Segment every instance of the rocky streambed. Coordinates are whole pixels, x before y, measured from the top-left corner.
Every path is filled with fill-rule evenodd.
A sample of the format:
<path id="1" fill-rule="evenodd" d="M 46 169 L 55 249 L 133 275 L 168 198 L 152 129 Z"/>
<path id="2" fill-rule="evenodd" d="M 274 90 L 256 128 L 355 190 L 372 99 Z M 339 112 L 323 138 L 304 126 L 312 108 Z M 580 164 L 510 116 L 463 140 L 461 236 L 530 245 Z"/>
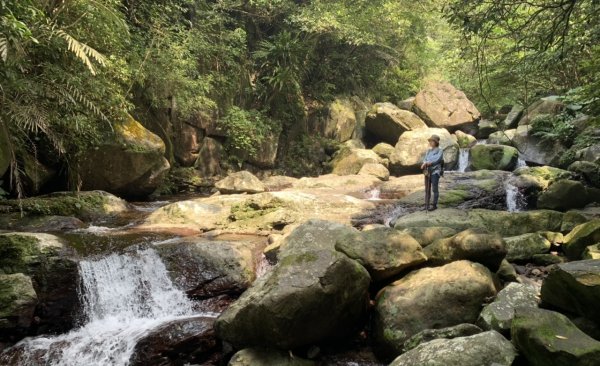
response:
<path id="1" fill-rule="evenodd" d="M 440 209 L 431 213 L 422 211 L 422 175 L 379 178 L 371 174 L 332 175 L 310 178 L 271 177 L 261 181 L 245 173 L 237 173 L 216 185 L 222 193 L 210 196 L 173 198 L 159 203 L 133 204 L 99 191 L 54 195 L 1 204 L 0 263 L 0 364 L 13 365 L 431 365 L 600 365 L 600 321 L 596 309 L 600 296 L 600 260 L 597 253 L 600 240 L 600 210 L 592 204 L 583 209 L 565 210 L 569 198 L 546 189 L 552 182 L 565 179 L 567 172 L 547 167 L 521 168 L 513 173 L 503 171 L 447 172 L 441 187 Z M 523 209 L 539 202 L 545 209 Z"/>

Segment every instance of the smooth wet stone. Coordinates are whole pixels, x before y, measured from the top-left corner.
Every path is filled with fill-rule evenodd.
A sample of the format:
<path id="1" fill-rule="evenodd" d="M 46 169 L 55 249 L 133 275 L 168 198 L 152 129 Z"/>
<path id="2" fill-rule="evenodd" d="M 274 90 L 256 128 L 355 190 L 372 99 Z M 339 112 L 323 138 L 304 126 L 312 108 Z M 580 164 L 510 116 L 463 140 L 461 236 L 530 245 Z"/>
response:
<path id="1" fill-rule="evenodd" d="M 404 344 L 403 353 L 415 348 L 424 343 L 437 339 L 449 339 L 474 335 L 484 331 L 476 325 L 466 323 L 439 329 L 427 329 L 420 332 L 409 338 Z"/>
<path id="2" fill-rule="evenodd" d="M 474 323 L 479 315 L 482 305 L 495 296 L 496 291 L 491 273 L 487 268 L 480 264 L 464 260 L 448 264 L 441 267 L 420 269 L 385 287 L 377 294 L 374 316 L 373 335 L 377 346 L 383 354 L 389 357 L 394 357 L 401 353 L 404 342 L 414 335 L 426 329 L 447 327 L 464 323 Z"/>
<path id="3" fill-rule="evenodd" d="M 408 234 L 400 232 L 394 229 L 384 227 L 356 233 L 347 234 L 337 240 L 335 248 L 349 257 L 356 260 L 366 268 L 374 281 L 381 281 L 398 274 L 401 272 L 425 262 L 427 258 L 418 242 Z"/>
<path id="4" fill-rule="evenodd" d="M 486 365 L 493 366 L 511 366 L 516 356 L 516 352 L 512 344 L 501 335 L 494 331 L 488 331 L 470 336 L 450 339 L 438 339 L 422 344 L 416 348 L 409 351 L 400 356 L 393 361 L 389 366 L 448 366 L 452 365 L 469 366 L 481 366 Z"/>
<path id="5" fill-rule="evenodd" d="M 547 277 L 542 284 L 541 295 L 543 302 L 570 313 L 579 314 L 594 320 L 600 324 L 600 312 L 598 312 L 598 304 L 600 304 L 600 260 L 582 260 L 555 265 Z"/>
<path id="6" fill-rule="evenodd" d="M 289 352 L 279 350 L 262 348 L 246 348 L 234 354 L 227 366 L 313 366 L 317 364 L 313 361 L 307 360 L 294 356 Z"/>
<path id="7" fill-rule="evenodd" d="M 506 244 L 507 252 L 506 260 L 511 261 L 524 261 L 531 260 L 534 255 L 539 254 L 544 254 L 549 252 L 552 244 L 543 236 L 537 233 L 528 233 L 526 234 L 503 238 Z"/>
<path id="8" fill-rule="evenodd" d="M 600 242 L 600 220 L 593 220 L 577 226 L 564 238 L 563 250 L 569 259 L 574 260 L 581 259 L 581 256 L 586 247 Z"/>
<path id="9" fill-rule="evenodd" d="M 590 337 L 577 328 L 567 317 L 557 312 L 529 307 L 517 309 L 512 325 L 511 334 L 513 342 L 532 366 L 571 366 L 575 365 L 586 366 L 597 366 L 600 359 L 600 342 Z"/>
<path id="10" fill-rule="evenodd" d="M 452 236 L 456 234 L 457 230 L 447 227 L 412 227 L 401 230 L 410 235 L 417 240 L 422 247 L 425 247 L 431 244 L 437 240 L 447 238 Z"/>
<path id="11" fill-rule="evenodd" d="M 514 316 L 516 307 L 537 307 L 540 300 L 538 291 L 534 286 L 525 284 L 511 283 L 499 292 L 495 300 L 491 303 L 485 306 L 480 315 L 478 323 L 484 329 L 497 331 L 503 334 L 509 334 Z"/>

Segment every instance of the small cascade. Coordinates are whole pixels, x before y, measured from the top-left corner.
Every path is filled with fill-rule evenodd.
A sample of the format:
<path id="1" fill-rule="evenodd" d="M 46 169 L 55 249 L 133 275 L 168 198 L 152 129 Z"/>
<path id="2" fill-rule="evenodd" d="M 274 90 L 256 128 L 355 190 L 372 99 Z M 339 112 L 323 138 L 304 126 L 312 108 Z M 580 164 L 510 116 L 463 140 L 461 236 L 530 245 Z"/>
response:
<path id="1" fill-rule="evenodd" d="M 366 199 L 369 200 L 381 200 L 380 196 L 381 192 L 381 189 L 377 187 L 366 192 Z"/>
<path id="2" fill-rule="evenodd" d="M 193 304 L 183 292 L 174 287 L 163 262 L 153 249 L 145 249 L 132 254 L 121 255 L 113 254 L 97 260 L 82 260 L 79 265 L 81 281 L 81 298 L 85 320 L 85 324 L 81 327 L 63 335 L 25 339 L 15 346 L 22 350 L 16 364 L 26 366 L 41 365 L 64 366 L 84 365 L 89 366 L 127 366 L 138 340 L 160 325 L 179 319 L 194 315 Z M 0 365 L 4 361 L 0 356 Z"/>
<path id="3" fill-rule="evenodd" d="M 476 143 L 476 144 L 481 145 L 487 145 L 488 143 L 486 139 L 478 139 Z"/>
<path id="4" fill-rule="evenodd" d="M 273 269 L 274 265 L 269 262 L 264 253 L 263 253 L 260 258 L 256 266 L 256 275 L 257 279 L 262 277 L 268 273 Z"/>
<path id="5" fill-rule="evenodd" d="M 517 161 L 516 169 L 524 167 L 527 167 L 527 163 L 526 162 L 522 157 L 520 154 Z"/>
<path id="6" fill-rule="evenodd" d="M 469 164 L 470 154 L 470 148 L 461 148 L 459 152 L 458 168 L 457 169 L 458 172 L 466 172 L 467 169 Z"/>
<path id="7" fill-rule="evenodd" d="M 522 211 L 525 207 L 525 199 L 523 195 L 515 185 L 511 183 L 506 183 L 505 189 L 506 191 L 506 204 L 508 212 L 518 212 Z"/>

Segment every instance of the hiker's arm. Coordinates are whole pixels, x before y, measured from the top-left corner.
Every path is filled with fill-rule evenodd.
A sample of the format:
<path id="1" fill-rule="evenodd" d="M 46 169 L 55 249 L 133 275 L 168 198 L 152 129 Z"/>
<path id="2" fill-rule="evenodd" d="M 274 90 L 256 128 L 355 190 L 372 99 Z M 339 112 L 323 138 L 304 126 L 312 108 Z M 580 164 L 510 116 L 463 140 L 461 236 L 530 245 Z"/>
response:
<path id="1" fill-rule="evenodd" d="M 424 165 L 430 166 L 440 164 L 443 160 L 443 153 L 441 149 L 437 149 L 436 151 L 433 151 L 426 155 L 425 159 L 424 160 Z"/>

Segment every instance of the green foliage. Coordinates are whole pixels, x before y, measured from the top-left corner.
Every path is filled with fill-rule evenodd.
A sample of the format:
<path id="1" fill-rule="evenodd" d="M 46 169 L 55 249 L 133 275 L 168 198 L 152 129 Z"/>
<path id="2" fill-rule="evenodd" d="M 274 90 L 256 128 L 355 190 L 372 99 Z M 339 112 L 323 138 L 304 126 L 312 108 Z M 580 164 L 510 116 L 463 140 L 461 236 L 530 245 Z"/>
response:
<path id="1" fill-rule="evenodd" d="M 532 121 L 532 128 L 530 132 L 535 136 L 540 137 L 540 138 L 549 142 L 558 141 L 568 147 L 572 145 L 576 135 L 576 129 L 572 122 L 574 117 L 573 115 L 566 113 L 562 113 L 558 115 L 540 115 L 535 117 Z"/>

